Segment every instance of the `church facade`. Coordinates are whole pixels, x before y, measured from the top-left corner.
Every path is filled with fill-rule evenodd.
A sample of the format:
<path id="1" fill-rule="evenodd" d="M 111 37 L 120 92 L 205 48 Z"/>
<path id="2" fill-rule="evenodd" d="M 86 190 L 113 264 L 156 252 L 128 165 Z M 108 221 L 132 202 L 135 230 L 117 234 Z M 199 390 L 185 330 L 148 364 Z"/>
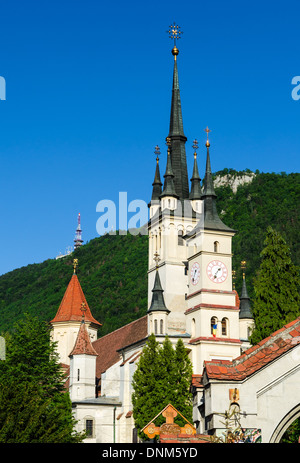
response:
<path id="1" fill-rule="evenodd" d="M 153 332 L 160 343 L 167 335 L 174 345 L 180 337 L 188 350 L 193 365 L 194 413 L 194 424 L 202 433 L 207 431 L 201 405 L 203 398 L 203 368 L 206 362 L 232 362 L 250 347 L 249 336 L 254 324 L 245 282 L 240 298 L 233 288 L 232 275 L 232 239 L 236 232 L 223 223 L 217 212 L 215 191 L 212 176 L 209 131 L 207 127 L 205 174 L 202 187 L 197 160 L 198 142 L 194 141 L 194 162 L 192 175 L 189 183 L 185 145 L 187 140 L 184 133 L 178 74 L 178 50 L 176 46 L 172 49 L 173 61 L 173 78 L 169 133 L 167 137 L 167 162 L 162 182 L 158 155 L 149 208 L 148 234 L 149 238 L 148 271 L 148 310 L 145 316 L 97 340 L 97 331 L 101 325 L 93 316 L 76 274 L 76 267 L 58 311 L 52 322 L 52 339 L 56 341 L 61 363 L 68 376 L 67 385 L 69 389 L 75 417 L 78 421 L 78 430 L 87 430 L 87 442 L 110 443 L 133 442 L 134 427 L 131 398 L 132 390 L 131 381 L 140 355 L 149 335 Z"/>

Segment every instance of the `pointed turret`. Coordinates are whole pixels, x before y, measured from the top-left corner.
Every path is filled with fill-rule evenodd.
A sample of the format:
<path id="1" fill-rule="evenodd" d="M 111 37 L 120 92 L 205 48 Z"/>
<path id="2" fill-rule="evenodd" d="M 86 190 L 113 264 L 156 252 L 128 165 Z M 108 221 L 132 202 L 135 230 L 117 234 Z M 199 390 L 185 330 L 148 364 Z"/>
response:
<path id="1" fill-rule="evenodd" d="M 196 200 L 201 199 L 202 195 L 201 188 L 201 180 L 198 169 L 197 158 L 197 154 L 196 150 L 198 149 L 198 144 L 197 140 L 194 140 L 193 147 L 195 151 L 194 152 L 194 161 L 193 172 L 191 180 L 191 191 L 189 197 L 190 200 Z"/>
<path id="2" fill-rule="evenodd" d="M 214 190 L 210 159 L 209 149 L 210 145 L 208 137 L 210 131 L 207 127 L 205 130 L 207 133 L 207 139 L 206 143 L 207 151 L 206 168 L 204 182 L 204 186 L 202 195 L 202 199 L 204 202 L 204 228 L 207 229 L 235 232 L 222 222 L 218 214 L 216 204 L 216 199 L 217 197 Z"/>
<path id="3" fill-rule="evenodd" d="M 170 141 L 171 140 L 167 139 L 168 148 L 168 152 L 166 170 L 164 177 L 165 181 L 164 182 L 164 186 L 161 196 L 160 194 L 160 198 L 169 197 L 178 198 L 178 196 L 176 193 L 174 182 L 174 175 L 172 167 L 170 149 Z"/>
<path id="4" fill-rule="evenodd" d="M 250 298 L 247 291 L 245 275 L 246 261 L 242 261 L 243 276 L 242 291 L 240 297 L 239 296 L 240 302 L 240 309 L 239 318 L 242 319 L 253 319 L 253 317 L 251 307 Z"/>
<path id="5" fill-rule="evenodd" d="M 162 184 L 160 175 L 159 164 L 159 157 L 160 151 L 158 146 L 156 146 L 155 149 L 155 154 L 157 155 L 156 160 L 156 167 L 154 181 L 152 185 L 153 187 L 151 201 L 158 201 L 160 198 L 161 193 L 162 195 Z"/>
<path id="6" fill-rule="evenodd" d="M 174 59 L 173 83 L 172 88 L 171 113 L 170 116 L 169 135 L 168 136 L 171 142 L 171 158 L 174 175 L 174 180 L 175 190 L 180 200 L 188 199 L 189 195 L 189 190 L 188 175 L 186 157 L 185 144 L 187 140 L 186 136 L 184 135 L 182 113 L 177 65 L 177 58 L 179 51 L 176 45 L 176 40 L 180 38 L 181 32 L 179 26 L 174 25 L 169 29 L 170 38 L 174 39 L 174 45 L 172 52 Z"/>
<path id="7" fill-rule="evenodd" d="M 154 285 L 152 291 L 152 299 L 151 304 L 148 310 L 148 313 L 156 311 L 163 311 L 168 313 L 171 311 L 166 307 L 163 295 L 164 290 L 162 288 L 158 270 L 156 267 L 156 271 Z"/>

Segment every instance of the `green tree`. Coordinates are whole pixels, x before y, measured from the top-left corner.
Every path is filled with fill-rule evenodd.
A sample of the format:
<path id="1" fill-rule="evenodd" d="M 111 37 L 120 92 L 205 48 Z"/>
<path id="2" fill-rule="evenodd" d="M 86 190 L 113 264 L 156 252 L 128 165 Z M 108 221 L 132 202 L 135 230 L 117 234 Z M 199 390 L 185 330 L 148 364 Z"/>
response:
<path id="1" fill-rule="evenodd" d="M 255 344 L 297 317 L 300 312 L 300 306 L 299 285 L 300 281 L 298 268 L 292 262 L 290 250 L 282 236 L 272 228 L 268 226 L 265 242 L 265 246 L 261 254 L 261 265 L 254 283 L 255 297 L 253 307 L 253 314 L 255 322 L 255 328 L 251 337 L 251 342 Z"/>
<path id="2" fill-rule="evenodd" d="M 18 322 L 13 333 L 7 339 L 6 360 L 0 362 L 0 443 L 32 443 L 37 442 L 46 443 L 69 443 L 82 442 L 84 434 L 75 432 L 74 428 L 76 423 L 72 414 L 72 408 L 69 394 L 65 391 L 64 384 L 66 379 L 58 362 L 58 357 L 55 351 L 55 344 L 50 341 L 50 331 L 47 325 L 36 318 L 26 315 L 24 320 Z"/>
<path id="3" fill-rule="evenodd" d="M 192 374 L 192 367 L 186 350 L 182 341 L 178 340 L 175 349 L 167 336 L 162 345 L 157 342 L 154 334 L 150 335 L 141 355 L 137 368 L 133 376 L 133 392 L 132 396 L 133 410 L 133 415 L 138 432 L 140 437 L 145 438 L 145 435 L 141 431 L 146 424 L 157 415 L 170 403 L 188 420 L 192 421 L 192 398 L 190 392 L 190 386 Z M 180 426 L 186 423 L 179 415 L 175 420 Z M 160 416 L 155 422 L 159 427 L 164 421 L 164 418 Z"/>

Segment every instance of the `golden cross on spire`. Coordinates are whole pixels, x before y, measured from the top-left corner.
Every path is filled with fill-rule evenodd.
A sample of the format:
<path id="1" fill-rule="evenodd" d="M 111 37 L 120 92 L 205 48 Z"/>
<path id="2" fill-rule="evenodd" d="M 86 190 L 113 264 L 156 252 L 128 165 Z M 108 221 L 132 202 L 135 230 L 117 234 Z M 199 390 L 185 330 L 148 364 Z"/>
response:
<path id="1" fill-rule="evenodd" d="M 180 30 L 180 26 L 178 25 L 174 22 L 174 24 L 170 26 L 169 25 L 169 30 L 166 32 L 168 33 L 170 38 L 173 39 L 174 39 L 174 45 L 176 48 L 176 40 L 180 39 L 183 32 Z"/>
<path id="2" fill-rule="evenodd" d="M 209 147 L 210 146 L 208 134 L 210 134 L 208 133 L 212 131 L 207 127 L 205 127 L 207 128 L 203 130 L 207 133 L 207 137 L 206 146 Z"/>
<path id="3" fill-rule="evenodd" d="M 76 269 L 78 265 L 78 259 L 74 259 L 73 262 L 74 275 L 75 273 L 76 275 Z"/>

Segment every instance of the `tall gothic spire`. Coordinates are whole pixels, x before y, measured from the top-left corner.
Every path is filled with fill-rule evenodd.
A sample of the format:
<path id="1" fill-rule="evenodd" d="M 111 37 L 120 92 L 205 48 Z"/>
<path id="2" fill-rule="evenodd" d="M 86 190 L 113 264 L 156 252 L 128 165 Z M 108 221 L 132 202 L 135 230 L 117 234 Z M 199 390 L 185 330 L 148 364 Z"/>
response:
<path id="1" fill-rule="evenodd" d="M 210 159 L 209 149 L 210 143 L 208 138 L 208 134 L 211 130 L 207 127 L 205 130 L 207 134 L 207 139 L 206 143 L 207 151 L 206 168 L 204 182 L 204 186 L 202 195 L 202 199 L 204 202 L 204 228 L 207 229 L 228 231 L 235 232 L 231 229 L 222 222 L 218 214 L 216 204 L 216 199 L 217 197 L 214 190 Z"/>
<path id="2" fill-rule="evenodd" d="M 189 195 L 189 189 L 187 165 L 186 159 L 185 144 L 187 140 L 186 136 L 184 135 L 182 114 L 177 63 L 177 57 L 179 53 L 176 43 L 182 33 L 179 26 L 174 24 L 170 28 L 168 32 L 171 39 L 174 39 L 174 46 L 172 50 L 172 53 L 174 57 L 174 64 L 173 79 L 171 109 L 169 132 L 168 138 L 171 140 L 171 159 L 174 175 L 174 181 L 176 192 L 180 199 L 188 199 Z"/>

